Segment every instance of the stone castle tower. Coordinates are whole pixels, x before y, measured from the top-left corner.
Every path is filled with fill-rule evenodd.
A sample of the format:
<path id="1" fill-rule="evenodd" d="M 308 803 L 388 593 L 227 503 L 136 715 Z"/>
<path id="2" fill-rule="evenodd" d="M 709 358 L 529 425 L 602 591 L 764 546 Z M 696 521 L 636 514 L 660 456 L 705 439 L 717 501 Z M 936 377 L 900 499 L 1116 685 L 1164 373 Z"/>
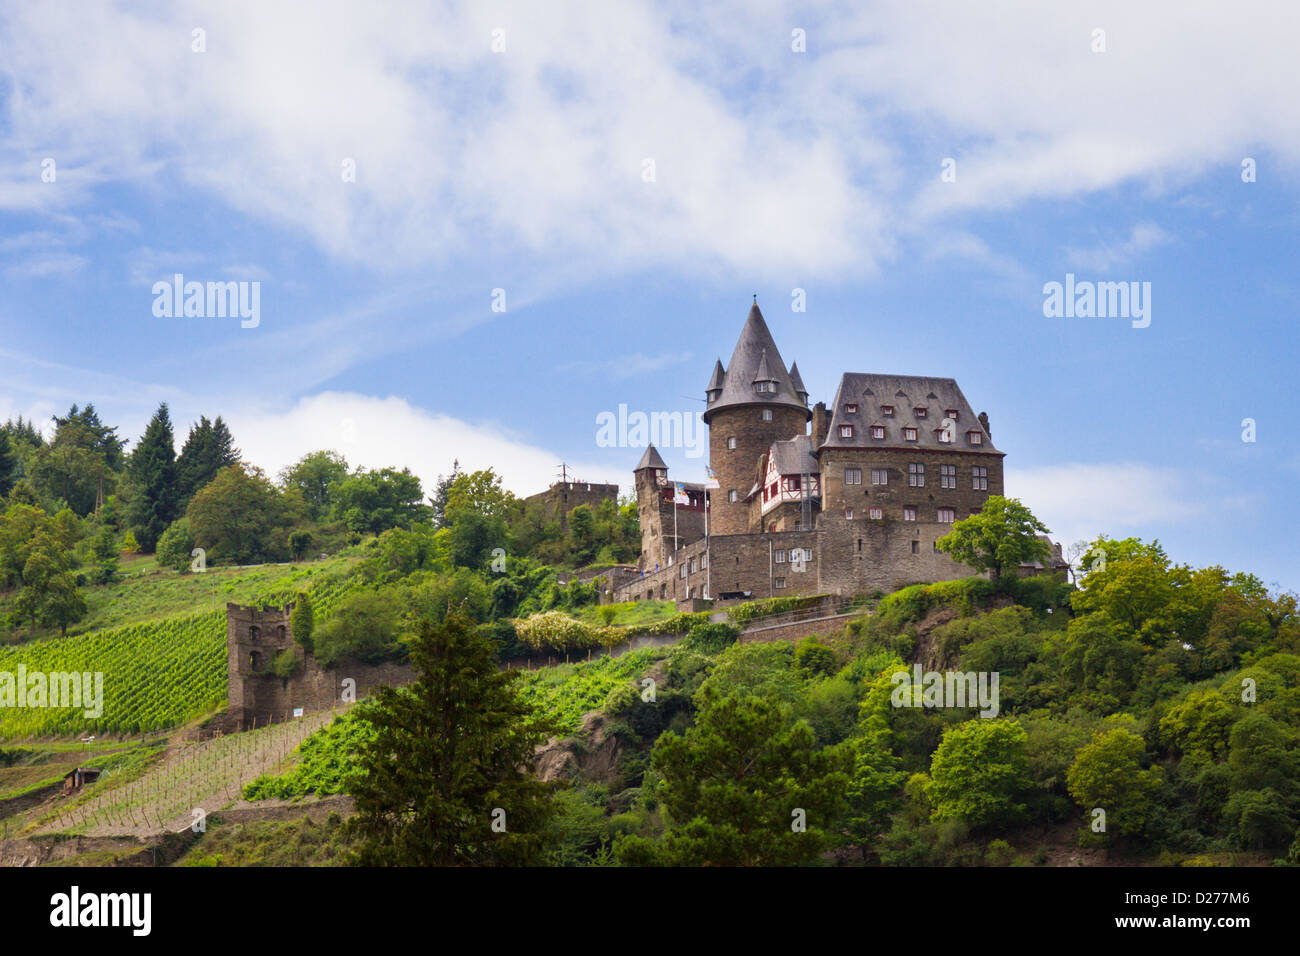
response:
<path id="1" fill-rule="evenodd" d="M 710 511 L 710 535 L 748 534 L 751 509 L 746 499 L 753 487 L 764 479 L 756 473 L 756 462 L 776 442 L 804 434 L 812 413 L 808 406 L 808 394 L 795 363 L 787 369 L 756 302 L 752 306 L 727 368 L 718 360 L 706 389 L 707 406 L 702 418 L 709 428 L 710 462 L 720 486 L 712 496 Z"/>
<path id="2" fill-rule="evenodd" d="M 705 487 L 696 483 L 670 483 L 667 478 L 668 468 L 654 445 L 649 445 L 634 471 L 634 481 L 642 539 L 642 552 L 638 565 L 638 570 L 651 571 L 672 565 L 680 548 L 702 537 L 705 529 Z M 674 505 L 675 484 L 681 485 L 686 497 L 685 502 Z"/>
<path id="3" fill-rule="evenodd" d="M 243 726 L 257 717 L 265 724 L 267 715 L 283 711 L 279 680 L 268 681 L 265 676 L 272 662 L 281 651 L 291 648 L 301 658 L 304 652 L 292 639 L 289 624 L 294 603 L 281 607 L 248 607 L 227 603 L 228 690 L 228 717 Z"/>

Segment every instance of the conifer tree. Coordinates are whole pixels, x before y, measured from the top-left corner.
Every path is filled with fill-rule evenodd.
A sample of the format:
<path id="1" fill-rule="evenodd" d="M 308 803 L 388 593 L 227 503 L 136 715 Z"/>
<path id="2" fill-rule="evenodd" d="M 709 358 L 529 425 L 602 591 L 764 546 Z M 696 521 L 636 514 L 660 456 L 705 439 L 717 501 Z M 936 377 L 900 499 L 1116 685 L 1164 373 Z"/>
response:
<path id="1" fill-rule="evenodd" d="M 199 423 L 193 425 L 177 461 L 178 487 L 182 508 L 196 492 L 213 479 L 221 469 L 239 462 L 240 452 L 234 445 L 232 433 L 219 415 L 214 422 L 201 415 Z"/>
<path id="2" fill-rule="evenodd" d="M 498 672 L 491 645 L 466 616 L 454 611 L 441 624 L 426 620 L 410 651 L 420 679 L 402 691 L 383 686 L 365 705 L 361 715 L 376 731 L 358 755 L 358 772 L 348 784 L 358 811 L 351 824 L 365 839 L 357 861 L 363 865 L 449 866 L 471 864 L 527 863 L 542 849 L 542 832 L 552 812 L 547 786 L 529 773 L 535 748 L 545 737 L 545 731 L 530 720 L 530 711 L 512 685 L 519 672 Z"/>
<path id="3" fill-rule="evenodd" d="M 152 418 L 141 440 L 131 454 L 129 470 L 131 490 L 126 512 L 127 523 L 143 552 L 153 552 L 159 538 L 180 512 L 173 430 L 167 405 L 164 401 Z"/>
<path id="4" fill-rule="evenodd" d="M 17 456 L 10 442 L 8 435 L 5 431 L 0 431 L 0 497 L 6 496 L 16 481 L 17 462 Z"/>

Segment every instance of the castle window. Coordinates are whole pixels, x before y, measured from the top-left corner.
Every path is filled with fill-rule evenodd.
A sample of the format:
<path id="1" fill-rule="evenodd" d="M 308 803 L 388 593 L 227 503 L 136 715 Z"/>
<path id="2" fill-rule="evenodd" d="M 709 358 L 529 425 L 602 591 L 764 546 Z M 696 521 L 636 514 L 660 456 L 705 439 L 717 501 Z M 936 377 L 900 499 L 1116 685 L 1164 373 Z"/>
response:
<path id="1" fill-rule="evenodd" d="M 847 414 L 856 414 L 858 409 L 857 404 L 852 403 L 844 405 L 844 412 Z"/>
<path id="2" fill-rule="evenodd" d="M 983 436 L 981 432 L 972 430 L 973 431 L 968 432 L 969 443 L 972 445 L 982 445 L 982 440 Z"/>
<path id="3" fill-rule="evenodd" d="M 754 391 L 759 394 L 775 392 L 776 388 L 775 382 L 767 381 L 754 382 Z"/>
<path id="4" fill-rule="evenodd" d="M 799 476 L 783 477 L 783 490 L 789 492 L 796 492 L 800 490 L 800 484 L 801 480 Z"/>
<path id="5" fill-rule="evenodd" d="M 956 465 L 940 465 L 941 488 L 946 489 L 955 489 L 957 480 L 956 475 Z"/>
<path id="6" fill-rule="evenodd" d="M 854 517 L 854 511 L 851 507 L 845 509 L 845 518 L 851 521 Z"/>
<path id="7" fill-rule="evenodd" d="M 903 435 L 905 440 L 914 442 L 918 440 L 918 430 L 914 427 L 905 427 L 903 430 Z"/>
<path id="8" fill-rule="evenodd" d="M 860 553 L 862 550 L 862 540 L 860 537 L 857 541 L 857 551 Z"/>
<path id="9" fill-rule="evenodd" d="M 769 493 L 771 497 L 775 497 L 778 492 L 778 486 L 776 482 L 773 482 L 769 487 Z"/>
<path id="10" fill-rule="evenodd" d="M 694 573 L 696 570 L 696 562 L 695 558 L 690 558 L 687 565 L 688 573 Z"/>
<path id="11" fill-rule="evenodd" d="M 735 437 L 728 437 L 726 446 L 728 450 L 735 450 L 737 446 Z"/>
<path id="12" fill-rule="evenodd" d="M 890 405 L 881 405 L 881 411 L 882 415 L 890 417 L 894 416 L 894 406 Z"/>
<path id="13" fill-rule="evenodd" d="M 873 520 L 883 520 L 883 509 L 878 507 L 869 508 L 869 518 Z"/>
<path id="14" fill-rule="evenodd" d="M 939 549 L 937 540 L 933 543 L 932 547 L 933 551 L 937 553 L 941 549 Z"/>
<path id="15" fill-rule="evenodd" d="M 840 425 L 840 438 L 853 438 L 853 425 Z"/>
<path id="16" fill-rule="evenodd" d="M 919 542 L 915 540 L 911 540 L 911 554 L 919 554 Z"/>
<path id="17" fill-rule="evenodd" d="M 908 521 L 917 521 L 917 516 L 916 507 L 908 507 L 904 507 L 903 512 L 903 520 Z"/>
<path id="18" fill-rule="evenodd" d="M 738 492 L 735 490 L 730 490 L 728 493 L 728 500 L 731 504 L 737 502 L 738 498 Z"/>
<path id="19" fill-rule="evenodd" d="M 949 428 L 942 428 L 937 430 L 936 431 L 936 437 L 940 443 L 952 443 L 954 432 Z"/>
<path id="20" fill-rule="evenodd" d="M 761 421 L 773 421 L 773 411 L 769 408 L 761 409 Z"/>
<path id="21" fill-rule="evenodd" d="M 250 653 L 249 662 L 251 670 L 256 671 L 260 669 L 261 663 L 261 655 L 255 651 Z"/>
<path id="22" fill-rule="evenodd" d="M 923 418 L 927 417 L 927 409 L 923 407 L 914 407 L 914 416 L 917 418 Z"/>
<path id="23" fill-rule="evenodd" d="M 957 409 L 947 409 L 945 413 L 946 417 L 951 418 L 955 423 L 958 419 L 959 415 Z"/>
<path id="24" fill-rule="evenodd" d="M 256 642 L 260 640 L 260 628 L 257 626 L 251 626 L 249 629 L 249 638 L 251 642 Z"/>
<path id="25" fill-rule="evenodd" d="M 844 482 L 847 485 L 860 485 L 862 482 L 862 472 L 860 468 L 851 468 L 845 467 Z"/>
<path id="26" fill-rule="evenodd" d="M 786 550 L 779 549 L 774 552 L 774 557 L 775 563 L 780 563 L 782 564 L 786 562 Z"/>
<path id="27" fill-rule="evenodd" d="M 286 637 L 286 627 L 283 625 L 279 625 L 277 628 L 277 638 L 279 642 L 283 642 Z"/>
<path id="28" fill-rule="evenodd" d="M 953 523 L 955 520 L 955 510 L 951 508 L 938 508 L 938 519 L 939 523 Z"/>
<path id="29" fill-rule="evenodd" d="M 775 588 L 782 589 L 786 588 L 786 578 L 782 577 L 776 577 L 775 580 Z"/>
<path id="30" fill-rule="evenodd" d="M 925 467 L 923 463 L 908 463 L 908 486 L 919 488 L 925 486 Z"/>
<path id="31" fill-rule="evenodd" d="M 885 430 L 884 426 L 872 426 L 871 431 L 871 438 L 878 440 L 883 440 L 885 437 Z"/>
<path id="32" fill-rule="evenodd" d="M 987 490 L 988 486 L 987 467 L 976 466 L 972 468 L 972 490 Z"/>
<path id="33" fill-rule="evenodd" d="M 872 468 L 871 471 L 872 486 L 886 486 L 888 483 L 888 470 L 882 468 L 876 469 Z"/>

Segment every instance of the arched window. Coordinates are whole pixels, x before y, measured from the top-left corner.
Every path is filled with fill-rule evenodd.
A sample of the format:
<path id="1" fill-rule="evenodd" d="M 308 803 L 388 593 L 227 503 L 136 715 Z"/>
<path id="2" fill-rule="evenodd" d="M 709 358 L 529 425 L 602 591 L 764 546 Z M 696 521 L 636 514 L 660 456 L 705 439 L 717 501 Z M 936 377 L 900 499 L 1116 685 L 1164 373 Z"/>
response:
<path id="1" fill-rule="evenodd" d="M 249 631 L 249 638 L 251 642 L 256 642 L 260 640 L 260 628 L 257 626 L 250 626 Z"/>
<path id="2" fill-rule="evenodd" d="M 254 652 L 250 652 L 249 663 L 251 670 L 256 671 L 260 669 L 261 661 L 261 655 L 255 651 Z"/>
<path id="3" fill-rule="evenodd" d="M 277 628 L 277 637 L 278 641 L 283 642 L 286 637 L 286 629 L 285 625 L 279 625 Z"/>

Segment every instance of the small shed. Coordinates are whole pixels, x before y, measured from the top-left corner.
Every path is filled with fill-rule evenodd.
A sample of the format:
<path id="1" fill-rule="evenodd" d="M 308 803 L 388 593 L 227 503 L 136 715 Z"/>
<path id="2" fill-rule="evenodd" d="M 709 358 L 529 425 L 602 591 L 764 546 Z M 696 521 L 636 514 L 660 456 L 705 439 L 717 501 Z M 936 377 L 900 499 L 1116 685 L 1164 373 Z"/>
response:
<path id="1" fill-rule="evenodd" d="M 101 772 L 100 768 L 78 767 L 64 775 L 62 791 L 64 794 L 77 790 L 86 784 L 94 782 L 99 776 Z"/>

